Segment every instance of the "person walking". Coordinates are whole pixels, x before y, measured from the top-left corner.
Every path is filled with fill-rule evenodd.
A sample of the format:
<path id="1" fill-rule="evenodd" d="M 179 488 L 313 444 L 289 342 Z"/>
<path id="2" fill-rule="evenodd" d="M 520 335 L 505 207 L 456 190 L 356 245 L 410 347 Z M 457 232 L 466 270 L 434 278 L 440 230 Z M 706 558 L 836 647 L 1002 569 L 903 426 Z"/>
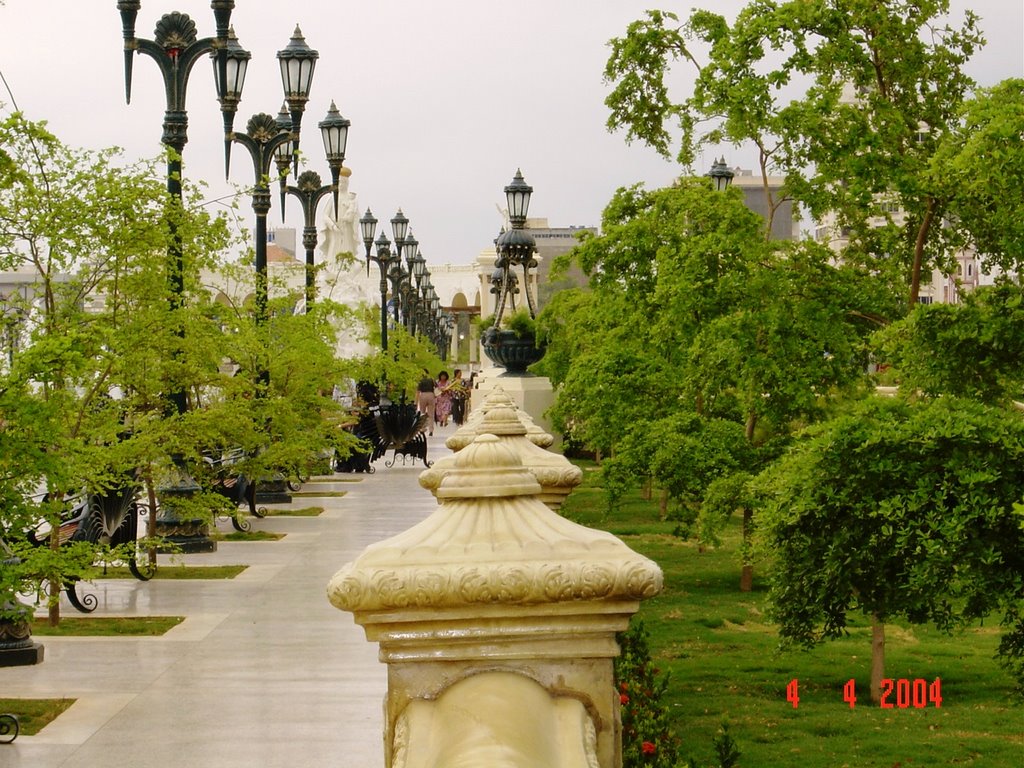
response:
<path id="1" fill-rule="evenodd" d="M 429 435 L 433 435 L 433 429 L 436 418 L 435 413 L 436 404 L 435 383 L 428 370 L 424 368 L 423 375 L 417 386 L 416 399 L 416 407 L 418 412 L 427 415 Z"/>
<path id="2" fill-rule="evenodd" d="M 451 414 L 452 408 L 452 393 L 447 372 L 443 370 L 439 373 L 437 384 L 435 410 L 435 418 L 441 427 L 445 427 Z"/>
<path id="3" fill-rule="evenodd" d="M 462 377 L 462 373 L 461 369 L 455 369 L 453 373 L 452 381 L 449 388 L 452 396 L 452 419 L 456 425 L 460 426 L 464 423 L 468 391 L 465 380 Z"/>

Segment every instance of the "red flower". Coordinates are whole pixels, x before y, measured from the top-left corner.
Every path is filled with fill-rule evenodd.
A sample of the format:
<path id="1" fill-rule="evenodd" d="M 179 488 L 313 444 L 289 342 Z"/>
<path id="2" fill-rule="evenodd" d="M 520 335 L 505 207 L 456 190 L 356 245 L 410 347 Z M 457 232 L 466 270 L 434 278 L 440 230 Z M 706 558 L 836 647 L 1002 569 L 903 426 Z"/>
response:
<path id="1" fill-rule="evenodd" d="M 653 754 L 656 752 L 657 748 L 655 744 L 651 742 L 647 741 L 643 741 L 641 746 L 642 754 Z"/>
<path id="2" fill-rule="evenodd" d="M 621 705 L 625 705 L 629 703 L 629 697 L 625 694 L 620 694 L 620 703 Z"/>

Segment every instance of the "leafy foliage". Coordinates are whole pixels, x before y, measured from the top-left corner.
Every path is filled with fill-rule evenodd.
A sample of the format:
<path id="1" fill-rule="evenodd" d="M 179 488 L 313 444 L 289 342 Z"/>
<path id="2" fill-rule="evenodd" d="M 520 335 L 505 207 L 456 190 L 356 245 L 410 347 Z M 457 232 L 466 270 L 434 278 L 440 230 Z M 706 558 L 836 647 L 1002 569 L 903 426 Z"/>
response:
<path id="1" fill-rule="evenodd" d="M 777 3 L 752 2 L 739 11 L 733 24 L 717 13 L 696 9 L 683 24 L 675 15 L 655 10 L 628 27 L 623 37 L 612 40 L 605 77 L 614 87 L 606 102 L 610 109 L 609 128 L 625 128 L 628 139 L 640 139 L 667 156 L 674 123 L 681 133 L 679 160 L 689 166 L 701 144 L 752 144 L 758 149 L 760 175 L 785 176 L 785 187 L 778 195 L 765 188 L 770 223 L 783 200 L 791 198 L 817 218 L 832 212 L 849 243 L 842 258 L 910 281 L 909 305 L 915 303 L 922 273 L 934 266 L 950 268 L 950 257 L 965 241 L 964 226 L 985 228 L 976 185 L 955 205 L 959 191 L 939 159 L 945 146 L 955 155 L 963 142 L 959 118 L 974 85 L 963 67 L 983 43 L 975 15 L 968 10 L 958 27 L 948 21 L 949 0 L 840 1 L 826 4 L 790 0 Z M 983 135 L 966 152 L 975 166 L 983 153 L 1008 168 L 1016 161 L 992 152 L 998 136 L 1012 123 L 993 100 L 967 113 Z M 694 64 L 696 78 L 692 95 L 679 101 L 671 96 L 666 77 L 678 59 Z M 948 210 L 963 209 L 964 215 L 938 226 Z M 1013 203 L 1001 203 L 1008 219 Z M 1002 255 L 1016 259 L 1015 252 L 1001 249 Z M 905 215 L 893 217 L 894 206 Z M 707 62 L 697 61 L 706 50 Z"/>
<path id="2" fill-rule="evenodd" d="M 614 675 L 620 702 L 622 726 L 622 750 L 623 768 L 638 768 L 643 765 L 670 768 L 676 765 L 678 740 L 672 732 L 667 710 L 661 700 L 669 683 L 668 675 L 663 675 L 652 663 L 647 634 L 641 620 L 632 621 L 627 631 L 616 635 L 621 652 L 614 662 Z"/>
<path id="3" fill-rule="evenodd" d="M 947 394 L 1007 404 L 1011 399 L 1024 397 L 1024 286 L 1005 278 L 994 286 L 983 286 L 963 296 L 961 304 L 918 305 L 907 318 L 892 325 L 879 334 L 877 341 L 885 361 L 892 364 L 904 387 L 930 395 Z"/>
<path id="4" fill-rule="evenodd" d="M 870 397 L 837 418 L 809 429 L 807 435 L 758 480 L 767 501 L 761 517 L 762 538 L 773 558 L 770 597 L 783 639 L 808 646 L 843 634 L 852 610 L 885 622 L 901 617 L 915 623 L 930 622 L 947 632 L 1000 609 L 1011 627 L 1009 643 L 1019 645 L 1019 614 L 1024 601 L 1024 518 L 1015 506 L 1024 491 L 1024 418 L 1013 412 L 954 397 L 912 401 Z"/>

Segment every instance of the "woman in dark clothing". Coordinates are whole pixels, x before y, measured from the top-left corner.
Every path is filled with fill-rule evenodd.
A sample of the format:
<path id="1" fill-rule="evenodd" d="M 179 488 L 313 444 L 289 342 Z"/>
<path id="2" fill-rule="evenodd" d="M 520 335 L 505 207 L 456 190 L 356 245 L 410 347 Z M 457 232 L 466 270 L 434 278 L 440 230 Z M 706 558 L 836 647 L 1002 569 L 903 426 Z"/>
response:
<path id="1" fill-rule="evenodd" d="M 418 411 L 427 415 L 429 434 L 432 435 L 435 418 L 435 383 L 428 370 L 424 369 L 424 374 L 417 386 L 416 401 L 416 406 Z"/>

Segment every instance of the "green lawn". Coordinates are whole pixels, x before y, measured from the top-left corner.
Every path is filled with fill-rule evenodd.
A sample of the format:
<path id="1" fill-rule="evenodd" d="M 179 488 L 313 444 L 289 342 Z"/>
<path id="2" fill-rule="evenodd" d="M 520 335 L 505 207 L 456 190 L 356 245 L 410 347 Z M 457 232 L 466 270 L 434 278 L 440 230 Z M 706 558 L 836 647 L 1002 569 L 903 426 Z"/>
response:
<path id="1" fill-rule="evenodd" d="M 152 576 L 153 579 L 174 580 L 213 579 L 232 579 L 249 567 L 245 565 L 187 566 L 183 564 L 160 564 Z M 124 566 L 108 566 L 99 570 L 90 578 L 135 579 L 134 575 Z"/>
<path id="2" fill-rule="evenodd" d="M 286 507 L 274 508 L 267 508 L 266 514 L 268 517 L 275 516 L 286 516 L 309 517 L 318 516 L 324 512 L 323 506 L 309 506 L 311 507 L 293 508 Z"/>
<path id="3" fill-rule="evenodd" d="M 75 702 L 73 698 L 49 699 L 10 699 L 0 698 L 0 713 L 16 715 L 19 722 L 19 734 L 27 736 L 36 734 Z M 8 745 L 0 745 L 0 750 L 6 749 Z"/>
<path id="4" fill-rule="evenodd" d="M 283 538 L 286 534 L 259 530 L 252 530 L 248 531 L 233 531 L 225 533 L 217 533 L 212 536 L 215 540 L 241 542 L 270 541 L 277 541 Z"/>
<path id="5" fill-rule="evenodd" d="M 184 620 L 184 616 L 157 616 L 153 617 L 63 617 L 57 627 L 50 627 L 46 618 L 34 618 L 31 629 L 33 636 L 161 636 Z"/>
<path id="6" fill-rule="evenodd" d="M 805 652 L 779 653 L 776 629 L 765 621 L 765 591 L 755 572 L 755 591 L 739 593 L 739 519 L 733 520 L 720 549 L 699 552 L 696 544 L 671 535 L 679 523 L 659 520 L 657 502 L 642 502 L 638 493 L 628 497 L 622 509 L 608 515 L 596 472 L 585 472 L 585 483 L 570 496 L 562 512 L 571 519 L 616 533 L 631 547 L 658 562 L 665 574 L 664 593 L 644 603 L 640 616 L 649 632 L 651 651 L 658 666 L 672 676 L 666 699 L 682 744 L 680 755 L 695 757 L 700 765 L 713 765 L 711 742 L 724 718 L 742 754 L 741 766 L 799 766 L 807 768 L 973 765 L 998 768 L 1024 765 L 1024 705 L 1014 696 L 1012 680 L 993 659 L 999 636 L 998 621 L 952 637 L 923 626 L 894 625 L 887 628 L 887 678 L 941 680 L 942 707 L 880 709 L 870 704 L 868 690 L 870 654 L 869 629 L 862 617 L 853 617 L 851 636 Z M 851 678 L 856 681 L 857 702 L 853 710 L 843 699 L 843 687 Z M 800 685 L 797 709 L 786 699 L 786 687 L 795 678 Z"/>

